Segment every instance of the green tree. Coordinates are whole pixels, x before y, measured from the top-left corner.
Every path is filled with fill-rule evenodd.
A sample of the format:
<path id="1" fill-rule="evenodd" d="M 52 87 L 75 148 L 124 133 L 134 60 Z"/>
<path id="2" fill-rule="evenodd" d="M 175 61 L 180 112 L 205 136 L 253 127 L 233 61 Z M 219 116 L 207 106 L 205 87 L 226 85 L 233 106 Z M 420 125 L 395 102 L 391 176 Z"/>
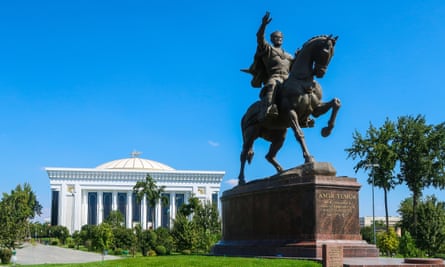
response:
<path id="1" fill-rule="evenodd" d="M 419 223 L 417 226 L 417 237 L 416 239 L 418 247 L 425 251 L 428 255 L 433 256 L 440 252 L 442 247 L 445 242 L 445 202 L 438 202 L 436 196 L 427 196 L 425 201 L 422 202 L 418 207 L 418 219 Z"/>
<path id="2" fill-rule="evenodd" d="M 399 223 L 398 224 L 404 232 L 414 233 L 413 220 L 413 209 L 412 211 L 413 203 L 412 205 L 413 200 L 412 197 L 410 197 L 405 199 L 401 202 L 399 207 L 397 211 L 401 215 L 401 219 Z M 410 236 L 415 238 L 415 236 L 411 235 Z"/>
<path id="3" fill-rule="evenodd" d="M 221 238 L 221 224 L 217 207 L 209 201 L 202 205 L 199 205 L 193 216 L 193 221 L 195 225 L 199 235 L 197 248 L 205 252 L 210 252 L 211 247 Z"/>
<path id="4" fill-rule="evenodd" d="M 124 223 L 125 219 L 121 212 L 116 210 L 110 212 L 108 217 L 103 221 L 107 223 L 113 228 L 124 227 Z"/>
<path id="5" fill-rule="evenodd" d="M 399 241 L 396 233 L 394 229 L 395 228 L 389 228 L 389 231 L 382 232 L 378 234 L 377 235 L 377 240 L 378 240 L 377 244 L 380 250 L 386 252 L 386 256 L 391 256 L 397 252 L 399 245 Z"/>
<path id="6" fill-rule="evenodd" d="M 211 248 L 221 237 L 221 223 L 216 205 L 214 205 L 210 202 L 203 203 L 196 198 L 189 198 L 189 204 L 184 205 L 185 207 L 176 216 L 171 234 L 179 251 L 189 250 L 196 252 L 209 252 Z M 191 220 L 188 219 L 191 213 L 193 215 Z"/>
<path id="7" fill-rule="evenodd" d="M 76 249 L 79 249 L 79 245 L 81 244 L 82 240 L 80 233 L 77 229 L 72 235 L 72 236 Z"/>
<path id="8" fill-rule="evenodd" d="M 402 202 L 398 210 L 402 217 L 400 224 L 405 231 L 410 232 L 410 236 L 414 236 L 416 247 L 420 249 L 429 255 L 432 256 L 439 252 L 442 252 L 443 247 L 442 247 L 445 242 L 445 202 L 438 202 L 436 196 L 428 196 L 424 199 L 420 199 L 418 205 L 418 220 L 416 228 L 414 228 L 413 221 L 412 198 L 408 198 L 403 201 Z"/>
<path id="9" fill-rule="evenodd" d="M 369 226 L 365 226 L 359 230 L 362 236 L 362 239 L 367 241 L 369 243 L 373 243 L 374 241 L 374 223 L 375 223 L 375 226 L 376 232 L 386 229 L 386 225 L 383 221 L 379 220 L 376 220 L 375 222 L 371 222 L 373 223 Z"/>
<path id="10" fill-rule="evenodd" d="M 199 238 L 199 234 L 195 225 L 194 222 L 190 221 L 187 217 L 180 213 L 179 212 L 174 220 L 173 228 L 171 233 L 177 250 L 182 251 L 186 250 L 195 251 L 197 246 L 197 243 Z"/>
<path id="11" fill-rule="evenodd" d="M 97 251 L 98 248 L 101 251 L 108 250 L 111 246 L 113 242 L 113 238 L 114 238 L 111 226 L 106 223 L 102 223 L 97 227 L 95 229 L 93 243 L 93 245 Z"/>
<path id="12" fill-rule="evenodd" d="M 141 252 L 143 256 L 147 256 L 147 252 L 150 250 L 154 250 L 154 249 L 156 246 L 157 237 L 156 233 L 152 230 L 142 230 L 138 236 L 138 243 L 141 250 Z"/>
<path id="13" fill-rule="evenodd" d="M 152 211 L 152 215 L 153 221 L 155 217 L 155 210 L 154 208 L 159 201 L 161 201 L 162 205 L 168 205 L 169 199 L 163 194 L 165 186 L 157 187 L 156 183 L 152 177 L 148 173 L 144 181 L 138 181 L 133 188 L 133 192 L 136 194 L 136 198 L 138 202 L 143 202 L 144 196 L 149 207 L 153 208 Z M 152 225 L 155 226 L 154 221 Z"/>
<path id="14" fill-rule="evenodd" d="M 93 243 L 97 236 L 97 225 L 83 225 L 79 234 L 83 244 L 89 250 L 96 250 L 95 243 Z"/>
<path id="15" fill-rule="evenodd" d="M 28 183 L 24 183 L 23 187 L 19 184 L 10 194 L 4 193 L 1 201 L 0 202 L 0 237 L 0 245 L 9 248 L 15 248 L 15 242 L 23 240 L 27 236 L 29 236 L 29 228 L 30 220 L 34 218 L 37 215 L 41 215 L 42 206 L 39 203 L 35 194 Z"/>
<path id="16" fill-rule="evenodd" d="M 417 117 L 407 116 L 399 117 L 396 126 L 398 134 L 395 140 L 398 158 L 400 162 L 400 172 L 398 178 L 407 185 L 412 194 L 413 224 L 415 232 L 418 223 L 417 212 L 417 207 L 422 194 L 423 188 L 431 186 L 443 189 L 445 186 L 445 177 L 444 173 L 445 161 L 445 123 L 434 125 L 426 124 L 426 120 L 424 116 L 418 115 Z"/>
<path id="17" fill-rule="evenodd" d="M 69 231 L 67 227 L 59 225 L 55 226 L 52 226 L 51 229 L 51 236 L 58 239 L 63 244 L 65 244 L 67 239 L 69 236 Z"/>
<path id="18" fill-rule="evenodd" d="M 38 222 L 33 222 L 29 224 L 29 229 L 31 237 L 37 239 L 43 236 L 44 232 L 44 225 L 42 223 Z"/>
<path id="19" fill-rule="evenodd" d="M 200 201 L 197 197 L 193 196 L 189 198 L 188 203 L 185 203 L 179 207 L 178 212 L 182 214 L 187 217 L 194 213 L 200 206 L 201 205 Z"/>
<path id="20" fill-rule="evenodd" d="M 170 254 L 172 251 L 174 247 L 174 242 L 173 238 L 169 229 L 164 227 L 160 227 L 156 229 L 155 232 L 157 235 L 157 239 L 156 246 L 160 246 L 158 245 L 164 246 L 166 250 L 166 254 Z"/>
<path id="21" fill-rule="evenodd" d="M 388 193 L 390 190 L 394 189 L 398 182 L 394 174 L 394 170 L 397 162 L 397 155 L 394 141 L 396 137 L 395 125 L 387 118 L 383 126 L 378 129 L 371 124 L 364 137 L 357 130 L 353 135 L 353 143 L 351 148 L 347 148 L 348 158 L 352 158 L 353 160 L 360 159 L 353 169 L 357 172 L 361 169 L 366 171 L 370 170 L 370 175 L 367 182 L 372 185 L 383 189 L 384 193 L 385 214 L 386 222 L 386 231 L 389 231 Z"/>
<path id="22" fill-rule="evenodd" d="M 114 238 L 113 241 L 113 247 L 115 250 L 118 249 L 129 250 L 133 249 L 136 244 L 136 237 L 132 229 L 128 229 L 123 227 L 116 227 L 112 228 Z"/>
<path id="23" fill-rule="evenodd" d="M 372 243 L 374 239 L 373 231 L 373 227 L 371 226 L 365 226 L 360 229 L 360 233 L 362 237 L 362 239 L 368 242 L 368 243 Z"/>
<path id="24" fill-rule="evenodd" d="M 417 248 L 415 244 L 415 240 L 414 240 L 409 232 L 410 231 L 404 231 L 401 238 L 400 237 L 399 248 L 399 253 L 404 257 L 423 257 L 424 255 L 421 250 Z"/>

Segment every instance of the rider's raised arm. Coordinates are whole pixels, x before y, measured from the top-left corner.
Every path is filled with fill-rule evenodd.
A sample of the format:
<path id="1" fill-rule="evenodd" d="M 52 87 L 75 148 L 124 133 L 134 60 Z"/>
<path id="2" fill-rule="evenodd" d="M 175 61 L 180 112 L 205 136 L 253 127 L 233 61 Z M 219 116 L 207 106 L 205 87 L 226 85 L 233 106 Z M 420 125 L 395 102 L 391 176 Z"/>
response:
<path id="1" fill-rule="evenodd" d="M 265 12 L 267 13 L 263 16 L 261 25 L 260 26 L 257 33 L 257 40 L 258 46 L 263 47 L 267 42 L 265 39 L 265 31 L 267 24 L 269 24 L 271 21 L 270 14 L 269 12 Z"/>

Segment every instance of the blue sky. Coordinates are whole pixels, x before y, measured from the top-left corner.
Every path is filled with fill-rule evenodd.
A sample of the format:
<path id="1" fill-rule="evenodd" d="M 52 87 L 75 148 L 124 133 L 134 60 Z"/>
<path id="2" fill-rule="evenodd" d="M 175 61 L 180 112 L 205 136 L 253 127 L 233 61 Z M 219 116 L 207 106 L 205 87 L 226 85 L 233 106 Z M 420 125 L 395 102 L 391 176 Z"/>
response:
<path id="1" fill-rule="evenodd" d="M 354 173 L 354 163 L 344 150 L 352 145 L 352 135 L 355 129 L 365 134 L 370 122 L 379 127 L 387 117 L 394 121 L 400 116 L 423 114 L 431 125 L 443 122 L 445 52 L 445 2 L 440 0 L 424 1 L 231 1 L 44 1 L 3 1 L 0 5 L 0 192 L 8 192 L 18 184 L 30 182 L 44 208 L 44 218 L 49 216 L 50 196 L 49 181 L 43 167 L 68 167 L 91 168 L 112 160 L 129 157 L 133 150 L 144 152 L 141 157 L 161 162 L 179 170 L 206 170 L 227 171 L 222 186 L 223 191 L 231 188 L 230 181 L 238 176 L 241 142 L 240 120 L 247 107 L 258 98 L 259 91 L 250 87 L 250 77 L 238 70 L 250 66 L 256 46 L 256 31 L 266 10 L 270 12 L 273 19 L 266 30 L 266 34 L 278 29 L 284 33 L 284 48 L 291 54 L 312 36 L 323 34 L 339 35 L 335 55 L 324 78 L 319 80 L 326 101 L 338 96 L 343 101 L 335 129 L 329 138 L 320 137 L 320 131 L 328 116 L 317 119 L 315 128 L 304 130 L 308 147 L 317 161 L 331 162 L 340 176 L 356 177 L 362 185 L 360 193 L 360 216 L 371 215 L 371 187 L 366 183 L 367 173 Z M 264 159 L 269 144 L 259 139 L 255 144 L 255 157 L 251 165 L 246 167 L 247 180 L 273 175 L 275 171 Z M 290 132 L 285 144 L 277 157 L 285 169 L 304 163 L 300 148 Z M 389 193 L 390 215 L 395 215 L 400 202 L 410 194 L 404 185 Z M 376 189 L 376 216 L 384 216 L 383 191 Z M 444 191 L 428 190 L 424 194 L 433 194 L 445 201 Z"/>

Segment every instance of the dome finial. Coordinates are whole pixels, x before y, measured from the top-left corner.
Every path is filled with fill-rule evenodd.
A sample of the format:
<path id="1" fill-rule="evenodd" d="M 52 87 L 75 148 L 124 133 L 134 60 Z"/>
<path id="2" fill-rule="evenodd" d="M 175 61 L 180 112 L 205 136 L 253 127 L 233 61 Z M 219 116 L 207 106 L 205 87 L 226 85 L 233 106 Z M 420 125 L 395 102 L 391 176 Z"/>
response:
<path id="1" fill-rule="evenodd" d="M 132 151 L 130 155 L 134 158 L 137 158 L 143 153 L 135 150 Z"/>

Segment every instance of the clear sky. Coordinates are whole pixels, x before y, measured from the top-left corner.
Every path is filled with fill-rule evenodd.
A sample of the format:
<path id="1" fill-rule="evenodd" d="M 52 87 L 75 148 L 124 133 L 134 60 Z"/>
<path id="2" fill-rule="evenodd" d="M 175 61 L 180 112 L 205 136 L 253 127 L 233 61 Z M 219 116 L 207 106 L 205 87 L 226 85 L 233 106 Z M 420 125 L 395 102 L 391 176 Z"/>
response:
<path id="1" fill-rule="evenodd" d="M 50 197 L 49 179 L 43 167 L 93 168 L 108 161 L 129 157 L 132 150 L 143 151 L 142 157 L 166 164 L 178 170 L 213 170 L 226 172 L 222 185 L 222 191 L 232 188 L 231 182 L 238 176 L 241 141 L 240 120 L 247 107 L 258 99 L 258 89 L 250 88 L 250 77 L 238 70 L 250 66 L 256 47 L 256 32 L 266 11 L 270 11 L 273 19 L 266 31 L 266 35 L 279 28 L 284 34 L 284 48 L 291 54 L 312 36 L 323 34 L 339 35 L 335 55 L 324 78 L 319 80 L 326 101 L 338 96 L 343 101 L 335 129 L 329 138 L 321 138 L 320 131 L 327 121 L 327 116 L 317 119 L 315 128 L 305 130 L 308 147 L 317 161 L 331 162 L 340 176 L 356 177 L 362 185 L 360 193 L 360 216 L 371 215 L 371 186 L 366 184 L 367 174 L 353 172 L 354 161 L 347 159 L 345 148 L 351 147 L 354 129 L 365 134 L 370 122 L 379 127 L 387 117 L 394 121 L 400 116 L 423 114 L 431 125 L 443 122 L 445 53 L 445 0 L 419 1 L 267 1 L 263 0 L 237 1 L 91 1 L 28 1 L 20 0 L 0 2 L 0 192 L 8 192 L 18 184 L 30 183 L 44 208 L 44 217 L 49 217 Z M 246 167 L 247 180 L 272 175 L 276 172 L 264 159 L 269 144 L 259 139 L 255 144 L 255 157 L 251 165 Z M 290 132 L 278 158 L 285 169 L 303 164 L 301 149 Z M 395 215 L 400 202 L 410 194 L 404 185 L 389 193 L 390 215 Z M 376 216 L 384 216 L 383 192 L 376 188 Z M 444 191 L 428 190 L 425 194 L 435 194 L 441 200 L 445 200 Z"/>

